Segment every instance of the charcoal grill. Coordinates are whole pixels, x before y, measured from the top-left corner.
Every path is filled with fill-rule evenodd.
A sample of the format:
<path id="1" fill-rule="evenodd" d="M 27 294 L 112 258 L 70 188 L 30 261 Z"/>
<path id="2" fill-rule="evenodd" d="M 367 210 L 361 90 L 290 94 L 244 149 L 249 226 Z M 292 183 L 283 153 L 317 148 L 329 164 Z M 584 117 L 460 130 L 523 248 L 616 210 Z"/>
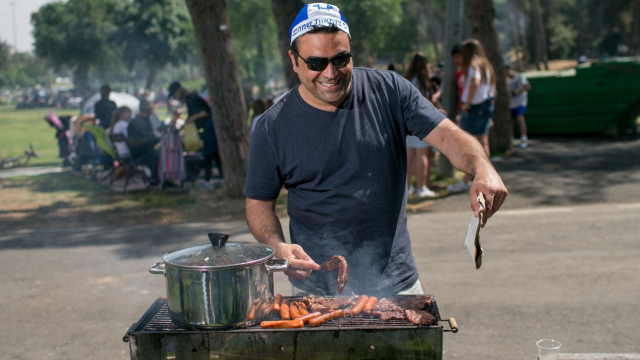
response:
<path id="1" fill-rule="evenodd" d="M 134 323 L 122 339 L 129 343 L 131 360 L 186 359 L 202 360 L 221 359 L 442 359 L 443 331 L 458 332 L 454 318 L 441 320 L 435 299 L 424 309 L 437 318 L 436 324 L 428 326 L 415 326 L 407 320 L 382 320 L 362 314 L 355 317 L 346 317 L 330 321 L 318 327 L 305 327 L 301 329 L 261 329 L 259 325 L 238 329 L 215 331 L 205 331 L 185 328 L 174 324 L 169 317 L 166 299 L 158 298 L 137 323 Z M 292 301 L 301 301 L 300 297 L 283 297 Z M 276 314 L 265 320 L 280 320 Z M 413 296 L 397 296 L 401 299 Z M 447 329 L 440 323 L 448 323 Z"/>

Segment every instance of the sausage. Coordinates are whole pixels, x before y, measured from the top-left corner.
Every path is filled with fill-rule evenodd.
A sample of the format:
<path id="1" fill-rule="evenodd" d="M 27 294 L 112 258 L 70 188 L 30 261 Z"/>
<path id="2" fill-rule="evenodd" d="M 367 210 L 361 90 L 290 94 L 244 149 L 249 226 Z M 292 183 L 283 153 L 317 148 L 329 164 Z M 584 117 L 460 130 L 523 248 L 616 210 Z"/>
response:
<path id="1" fill-rule="evenodd" d="M 261 301 L 259 298 L 258 301 L 254 301 L 254 305 L 252 307 L 250 312 L 248 316 L 248 320 L 250 320 L 250 321 L 255 319 L 255 314 L 257 309 L 260 305 Z"/>
<path id="2" fill-rule="evenodd" d="M 306 315 L 302 315 L 295 320 L 300 320 L 304 322 L 304 323 L 308 323 L 310 320 L 314 318 L 322 315 L 322 313 L 320 312 L 314 312 Z"/>
<path id="3" fill-rule="evenodd" d="M 289 306 L 289 300 L 285 299 L 283 299 L 280 308 L 280 315 L 283 320 L 289 320 L 291 319 L 290 315 Z"/>
<path id="4" fill-rule="evenodd" d="M 355 316 L 359 314 L 363 309 L 368 299 L 368 295 L 361 295 L 361 296 L 355 305 L 351 308 L 350 312 L 350 316 Z"/>
<path id="5" fill-rule="evenodd" d="M 292 320 L 293 320 L 297 319 L 300 315 L 298 308 L 295 302 L 289 306 L 290 316 Z"/>
<path id="6" fill-rule="evenodd" d="M 304 325 L 303 321 L 299 320 L 293 320 L 291 321 L 264 321 L 260 323 L 261 328 L 272 329 L 291 328 L 300 328 L 304 327 Z"/>
<path id="7" fill-rule="evenodd" d="M 279 294 L 277 294 L 274 299 L 274 303 L 273 310 L 275 312 L 279 312 L 280 310 L 280 305 L 282 301 L 282 296 Z"/>
<path id="8" fill-rule="evenodd" d="M 260 306 L 261 313 L 264 315 L 267 315 L 272 312 L 274 303 L 265 303 Z"/>
<path id="9" fill-rule="evenodd" d="M 371 311 L 373 306 L 378 302 L 378 300 L 377 298 L 372 296 L 367 301 L 364 308 L 364 311 Z"/>
<path id="10" fill-rule="evenodd" d="M 299 304 L 298 302 L 298 309 L 299 313 L 301 316 L 308 315 L 309 313 L 305 305 L 305 304 L 300 302 Z"/>
<path id="11" fill-rule="evenodd" d="M 315 317 L 310 320 L 309 321 L 309 325 L 313 327 L 316 327 L 328 321 L 339 318 L 345 316 L 345 311 L 343 310 L 338 310 L 330 313 Z"/>

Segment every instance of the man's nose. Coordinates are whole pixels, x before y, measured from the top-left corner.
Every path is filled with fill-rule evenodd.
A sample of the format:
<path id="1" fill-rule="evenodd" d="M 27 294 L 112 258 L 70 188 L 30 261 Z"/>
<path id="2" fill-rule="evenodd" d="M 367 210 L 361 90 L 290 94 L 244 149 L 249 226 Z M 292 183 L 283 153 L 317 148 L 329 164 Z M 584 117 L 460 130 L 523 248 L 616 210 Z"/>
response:
<path id="1" fill-rule="evenodd" d="M 332 79 L 338 75 L 338 70 L 330 61 L 328 65 L 322 72 L 321 75 L 326 78 L 328 79 Z"/>

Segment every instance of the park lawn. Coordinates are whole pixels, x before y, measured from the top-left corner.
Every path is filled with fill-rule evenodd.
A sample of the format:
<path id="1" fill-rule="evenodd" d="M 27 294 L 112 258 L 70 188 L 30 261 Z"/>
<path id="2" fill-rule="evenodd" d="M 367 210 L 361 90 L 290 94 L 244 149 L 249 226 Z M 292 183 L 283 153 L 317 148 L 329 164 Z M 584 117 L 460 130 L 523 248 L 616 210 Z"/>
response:
<path id="1" fill-rule="evenodd" d="M 14 106 L 10 105 L 2 105 L 0 108 L 0 156 L 7 156 L 8 157 L 20 155 L 32 144 L 34 149 L 42 158 L 32 158 L 29 163 L 30 166 L 37 165 L 53 165 L 60 164 L 61 160 L 58 156 L 58 148 L 57 139 L 55 138 L 56 130 L 44 121 L 44 116 L 48 113 L 49 109 L 38 109 L 16 110 Z M 52 109 L 56 115 L 75 115 L 79 110 L 66 110 Z"/>
<path id="2" fill-rule="evenodd" d="M 0 230 L 14 230 L 34 228 L 57 228 L 122 225 L 182 223 L 187 222 L 208 222 L 244 219 L 244 199 L 232 199 L 226 196 L 224 188 L 213 191 L 201 191 L 193 190 L 187 193 L 173 193 L 160 190 L 140 191 L 133 191 L 125 193 L 115 192 L 95 182 L 85 179 L 83 175 L 68 171 L 64 172 L 26 177 L 0 178 Z"/>

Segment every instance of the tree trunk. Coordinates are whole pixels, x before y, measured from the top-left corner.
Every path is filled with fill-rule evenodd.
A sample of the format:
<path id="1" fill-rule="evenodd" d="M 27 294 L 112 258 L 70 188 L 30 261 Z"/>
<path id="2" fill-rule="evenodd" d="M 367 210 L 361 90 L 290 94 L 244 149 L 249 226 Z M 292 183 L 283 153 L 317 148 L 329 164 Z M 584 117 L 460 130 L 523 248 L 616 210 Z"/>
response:
<path id="1" fill-rule="evenodd" d="M 489 138 L 491 151 L 511 151 L 513 147 L 512 144 L 512 127 L 509 110 L 509 99 L 506 82 L 506 74 L 503 61 L 502 53 L 494 25 L 494 21 L 495 11 L 493 5 L 492 0 L 466 0 L 466 11 L 469 30 L 472 37 L 480 41 L 490 62 L 495 70 L 496 78 L 496 87 L 497 91 L 495 103 L 495 109 L 492 117 L 494 125 L 491 129 Z"/>
<path id="2" fill-rule="evenodd" d="M 145 89 L 151 89 L 152 86 L 155 81 L 158 71 L 158 64 L 154 62 L 149 63 L 148 74 Z"/>
<path id="3" fill-rule="evenodd" d="M 78 96 L 85 97 L 85 92 L 90 89 L 88 82 L 89 65 L 83 64 L 78 64 L 74 71 L 74 87 L 76 91 L 79 91 Z"/>
<path id="4" fill-rule="evenodd" d="M 634 9 L 633 10 L 633 29 L 632 40 L 633 54 L 636 56 L 640 56 L 640 0 L 635 0 L 633 4 Z"/>
<path id="5" fill-rule="evenodd" d="M 289 30 L 298 13 L 305 5 L 302 0 L 271 0 L 272 8 L 278 32 L 278 40 L 283 68 L 284 74 L 288 88 L 292 88 L 300 82 L 298 77 L 294 70 L 288 53 L 290 46 Z"/>
<path id="6" fill-rule="evenodd" d="M 527 40 L 527 32 L 526 30 L 524 8 L 522 8 L 522 12 L 519 15 L 519 26 L 521 38 L 522 47 L 523 55 L 523 63 L 527 65 L 530 61 L 529 50 Z"/>
<path id="7" fill-rule="evenodd" d="M 533 31 L 535 46 L 535 54 L 536 68 L 541 71 L 540 64 L 543 63 L 546 71 L 548 68 L 547 39 L 540 3 L 540 0 L 531 0 L 530 4 L 531 24 Z"/>
<path id="8" fill-rule="evenodd" d="M 524 71 L 524 67 L 520 53 L 522 49 L 520 42 L 520 33 L 517 24 L 515 16 L 515 11 L 508 11 L 508 15 L 509 23 L 513 33 L 514 46 L 516 50 L 516 64 L 515 68 L 519 71 Z M 515 8 L 516 4 L 511 4 Z"/>
<path id="9" fill-rule="evenodd" d="M 235 56 L 226 6 L 224 0 L 186 0 L 192 19 L 197 38 L 208 88 L 213 120 L 223 167 L 225 185 L 228 195 L 232 197 L 241 197 L 245 183 L 247 171 L 249 143 L 248 134 L 248 128 L 246 123 L 247 113 Z"/>

